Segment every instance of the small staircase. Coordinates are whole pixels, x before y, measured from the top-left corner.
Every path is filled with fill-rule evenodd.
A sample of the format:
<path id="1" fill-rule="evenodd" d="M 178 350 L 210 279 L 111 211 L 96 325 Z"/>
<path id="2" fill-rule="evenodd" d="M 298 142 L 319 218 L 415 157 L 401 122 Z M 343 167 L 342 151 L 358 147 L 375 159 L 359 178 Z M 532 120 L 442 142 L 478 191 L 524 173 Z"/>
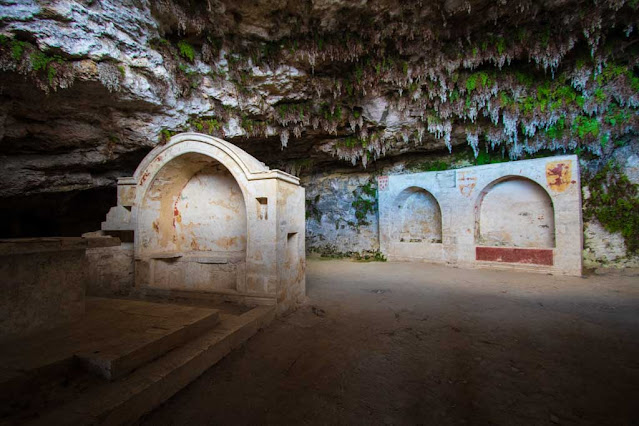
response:
<path id="1" fill-rule="evenodd" d="M 0 412 L 0 424 L 84 425 L 89 424 L 125 424 L 133 422 L 165 401 L 274 319 L 274 306 L 257 307 L 244 312 L 222 308 L 188 306 L 132 300 L 92 298 L 87 301 L 87 315 L 82 321 L 19 341 L 5 343 L 0 350 L 0 397 L 4 406 L 13 408 Z"/>

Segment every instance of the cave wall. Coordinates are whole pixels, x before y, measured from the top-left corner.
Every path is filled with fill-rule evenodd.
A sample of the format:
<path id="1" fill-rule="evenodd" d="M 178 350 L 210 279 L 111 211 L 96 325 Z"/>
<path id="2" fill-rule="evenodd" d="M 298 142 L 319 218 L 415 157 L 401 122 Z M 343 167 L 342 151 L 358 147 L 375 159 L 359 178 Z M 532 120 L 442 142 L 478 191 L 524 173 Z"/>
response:
<path id="1" fill-rule="evenodd" d="M 639 35 L 636 26 L 639 2 L 632 0 L 560 0 L 537 1 L 441 0 L 429 2 L 319 0 L 294 2 L 249 2 L 170 0 L 4 0 L 0 4 L 0 236 L 75 235 L 98 228 L 107 211 L 107 200 L 115 196 L 115 178 L 130 175 L 145 154 L 174 134 L 188 129 L 228 139 L 271 167 L 299 175 L 307 188 L 307 247 L 326 253 L 378 251 L 374 176 L 568 153 L 580 154 L 583 169 L 595 179 L 598 173 L 617 174 L 608 164 L 613 160 L 630 182 L 636 182 Z M 636 190 L 615 177 L 614 185 L 625 188 L 625 202 L 615 207 L 598 190 L 586 205 L 586 259 L 592 265 L 634 265 L 639 226 L 630 213 L 638 204 Z"/>
<path id="2" fill-rule="evenodd" d="M 303 176 L 302 181 L 307 190 L 306 216 L 307 220 L 307 246 L 310 251 L 319 253 L 326 257 L 359 255 L 371 255 L 379 251 L 379 226 L 378 207 L 376 202 L 377 176 L 402 174 L 455 169 L 475 165 L 489 164 L 473 158 L 472 153 L 465 152 L 455 156 L 444 154 L 435 155 L 409 154 L 365 173 L 344 171 L 321 173 Z M 628 247 L 627 240 L 620 232 L 611 232 L 596 218 L 584 214 L 584 267 L 591 269 L 602 267 L 639 267 L 639 256 Z M 582 197 L 584 201 L 584 212 L 588 211 L 588 200 L 590 191 L 588 178 L 601 171 L 602 165 L 611 162 L 619 164 L 622 175 L 635 185 L 639 185 L 639 140 L 616 149 L 607 157 L 581 158 L 580 163 L 582 178 Z M 504 159 L 484 157 L 485 161 L 501 161 Z M 369 201 L 373 204 L 368 207 L 364 201 Z"/>

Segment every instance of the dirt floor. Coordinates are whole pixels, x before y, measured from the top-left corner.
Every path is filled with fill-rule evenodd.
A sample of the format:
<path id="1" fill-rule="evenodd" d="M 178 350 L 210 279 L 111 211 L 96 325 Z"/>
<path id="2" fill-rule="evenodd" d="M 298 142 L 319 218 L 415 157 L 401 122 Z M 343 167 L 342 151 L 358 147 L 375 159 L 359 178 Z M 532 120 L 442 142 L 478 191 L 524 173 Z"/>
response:
<path id="1" fill-rule="evenodd" d="M 467 270 L 424 264 L 388 263 L 365 263 L 311 260 L 308 265 L 307 288 L 309 303 L 289 316 L 279 319 L 140 422 L 149 425 L 242 424 L 493 424 L 506 425 L 581 424 L 614 425 L 639 424 L 639 270 L 580 278 L 493 271 Z"/>

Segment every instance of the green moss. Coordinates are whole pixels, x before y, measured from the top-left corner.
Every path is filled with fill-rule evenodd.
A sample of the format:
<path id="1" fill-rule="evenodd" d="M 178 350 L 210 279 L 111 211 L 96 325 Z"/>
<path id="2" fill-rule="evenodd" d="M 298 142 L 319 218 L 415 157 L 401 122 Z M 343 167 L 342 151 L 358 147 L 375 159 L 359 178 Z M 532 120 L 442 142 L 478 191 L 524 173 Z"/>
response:
<path id="1" fill-rule="evenodd" d="M 441 171 L 448 170 L 451 164 L 441 160 L 436 160 L 434 161 L 426 161 L 421 163 L 416 166 L 416 170 L 424 172 Z"/>
<path id="2" fill-rule="evenodd" d="M 371 182 L 369 182 L 353 191 L 355 199 L 352 203 L 352 207 L 356 210 L 354 214 L 357 221 L 353 226 L 357 228 L 364 226 L 371 224 L 367 220 L 368 215 L 376 212 L 377 208 L 377 202 L 376 198 L 377 190 L 372 186 Z"/>
<path id="3" fill-rule="evenodd" d="M 506 48 L 506 44 L 505 39 L 504 39 L 500 37 L 497 40 L 496 44 L 496 48 L 498 53 L 500 56 L 504 53 Z"/>
<path id="4" fill-rule="evenodd" d="M 600 85 L 604 85 L 622 75 L 630 73 L 628 67 L 614 63 L 607 63 L 602 70 L 597 76 L 595 80 Z"/>
<path id="5" fill-rule="evenodd" d="M 358 262 L 386 262 L 387 260 L 385 256 L 378 250 L 376 251 L 370 252 L 356 253 L 353 255 L 353 259 Z"/>
<path id="6" fill-rule="evenodd" d="M 177 132 L 169 130 L 170 129 L 164 129 L 160 131 L 159 140 L 161 144 L 167 143 Z"/>
<path id="7" fill-rule="evenodd" d="M 596 117 L 578 116 L 573 122 L 572 128 L 573 134 L 577 135 L 581 140 L 589 136 L 596 138 L 599 136 L 600 128 L 599 122 Z"/>
<path id="8" fill-rule="evenodd" d="M 163 38 L 158 38 L 160 39 L 155 39 L 151 40 L 151 45 L 155 46 L 170 47 L 171 44 L 168 40 Z"/>
<path id="9" fill-rule="evenodd" d="M 353 86 L 351 82 L 347 80 L 343 83 L 343 85 L 349 97 L 353 95 Z"/>
<path id="10" fill-rule="evenodd" d="M 567 106 L 571 104 L 576 101 L 577 97 L 577 92 L 570 86 L 566 85 L 562 85 L 555 89 L 552 94 L 552 98 L 553 102 L 555 102 L 558 107 L 563 106 Z"/>
<path id="11" fill-rule="evenodd" d="M 241 127 L 247 132 L 247 136 L 255 135 L 258 134 L 262 134 L 265 130 L 268 124 L 264 121 L 252 119 L 245 115 L 241 120 Z"/>
<path id="12" fill-rule="evenodd" d="M 514 104 L 514 102 L 513 98 L 509 96 L 506 92 L 502 91 L 499 92 L 499 97 L 501 105 L 505 107 Z"/>
<path id="13" fill-rule="evenodd" d="M 605 122 L 610 125 L 614 126 L 626 124 L 629 120 L 633 112 L 628 108 L 622 108 L 615 104 L 611 104 L 608 109 L 604 117 Z"/>
<path id="14" fill-rule="evenodd" d="M 304 170 L 310 170 L 314 164 L 314 160 L 311 158 L 301 158 L 303 159 L 294 160 L 293 165 L 297 171 L 298 175 Z"/>
<path id="15" fill-rule="evenodd" d="M 222 127 L 223 123 L 216 118 L 197 117 L 189 120 L 191 127 L 195 128 L 198 132 L 207 134 L 212 135 L 216 134 Z"/>
<path id="16" fill-rule="evenodd" d="M 56 68 L 51 65 L 55 63 L 61 64 L 65 61 L 58 55 L 53 56 L 49 56 L 42 52 L 38 51 L 34 51 L 30 57 L 33 70 L 37 72 L 40 71 L 46 73 L 49 84 L 52 86 L 57 72 Z"/>
<path id="17" fill-rule="evenodd" d="M 562 138 L 564 134 L 565 126 L 565 116 L 563 116 L 557 120 L 557 122 L 545 130 L 545 135 L 552 140 L 556 140 Z"/>
<path id="18" fill-rule="evenodd" d="M 179 52 L 182 57 L 190 62 L 193 62 L 195 58 L 195 51 L 194 47 L 187 42 L 183 40 L 180 40 L 177 45 Z"/>
<path id="19" fill-rule="evenodd" d="M 570 85 L 559 82 L 553 82 L 546 81 L 536 85 L 534 96 L 523 96 L 519 98 L 517 103 L 520 111 L 525 115 L 532 115 L 538 111 L 542 113 L 549 111 L 562 110 L 576 104 L 582 109 L 586 101 L 582 96 L 578 96 L 576 91 Z M 500 98 L 503 104 L 507 105 L 512 102 L 506 93 L 500 91 Z M 606 98 L 605 93 L 601 90 L 595 93 L 595 96 Z M 523 73 L 521 75 L 523 80 Z"/>
<path id="20" fill-rule="evenodd" d="M 551 92 L 550 83 L 546 81 L 538 86 L 537 89 L 537 100 L 539 101 L 550 98 L 551 96 Z"/>
<path id="21" fill-rule="evenodd" d="M 320 115 L 326 120 L 330 122 L 340 121 L 342 118 L 342 108 L 340 105 L 332 106 L 326 103 L 323 103 L 320 108 Z"/>
<path id="22" fill-rule="evenodd" d="M 15 62 L 19 62 L 22 59 L 25 48 L 27 44 L 27 43 L 16 40 L 12 40 L 10 43 L 11 53 L 12 57 Z"/>
<path id="23" fill-rule="evenodd" d="M 358 84 L 361 84 L 363 77 L 363 69 L 361 66 L 357 66 L 354 72 L 354 77 Z"/>
<path id="24" fill-rule="evenodd" d="M 338 143 L 339 146 L 348 148 L 352 149 L 353 148 L 359 147 L 366 148 L 368 145 L 369 141 L 355 136 L 348 136 L 346 137 L 341 139 Z"/>
<path id="25" fill-rule="evenodd" d="M 629 253 L 639 253 L 639 247 L 639 198 L 639 185 L 633 184 L 623 173 L 619 165 L 609 162 L 597 173 L 586 180 L 591 195 L 584 204 L 584 216 L 587 221 L 595 217 L 604 227 L 609 232 L 619 232 L 623 236 Z"/>
<path id="26" fill-rule="evenodd" d="M 279 42 L 268 42 L 263 44 L 261 48 L 260 55 L 261 53 L 260 61 L 266 62 L 270 62 L 278 57 L 281 49 Z M 260 63 L 257 60 L 256 63 Z"/>
<path id="27" fill-rule="evenodd" d="M 504 158 L 501 154 L 497 154 L 493 152 L 484 149 L 480 149 L 477 156 L 475 159 L 474 164 L 479 166 L 480 165 L 492 164 L 497 163 L 508 162 L 509 160 L 508 158 Z"/>
<path id="28" fill-rule="evenodd" d="M 474 91 L 477 86 L 477 77 L 474 75 L 472 75 L 468 77 L 466 81 L 466 89 L 470 94 L 470 92 Z"/>
<path id="29" fill-rule="evenodd" d="M 606 40 L 613 49 L 610 53 L 602 46 L 594 48 L 596 61 L 590 47 L 583 41 L 567 52 L 557 51 L 559 29 L 549 24 L 541 27 L 523 26 L 499 29 L 460 47 L 442 39 L 443 58 L 427 61 L 428 65 L 410 66 L 418 57 L 409 57 L 402 40 L 384 39 L 371 45 L 368 35 L 345 32 L 335 35 L 314 33 L 289 37 L 271 42 L 225 39 L 230 79 L 236 84 L 239 93 L 246 93 L 253 84 L 262 84 L 244 72 L 251 56 L 257 62 L 272 58 L 275 64 L 286 64 L 294 58 L 287 51 L 298 52 L 295 61 L 308 57 L 307 70 L 314 75 L 316 89 L 303 106 L 279 105 L 259 120 L 305 131 L 312 127 L 339 135 L 338 148 L 349 148 L 351 152 L 340 152 L 347 160 L 377 157 L 378 153 L 370 154 L 360 148 L 370 148 L 371 137 L 361 138 L 360 133 L 345 137 L 349 133 L 348 124 L 355 124 L 361 116 L 357 111 L 370 93 L 395 98 L 406 111 L 427 111 L 428 131 L 440 138 L 456 137 L 456 129 L 470 125 L 475 126 L 475 133 L 490 133 L 494 139 L 501 133 L 504 139 L 490 141 L 500 145 L 499 159 L 509 152 L 522 158 L 534 151 L 550 147 L 564 153 L 576 144 L 589 152 L 598 152 L 599 145 L 608 148 L 636 130 L 636 98 L 629 88 L 639 91 L 639 77 L 635 77 L 634 59 L 639 53 L 639 46 L 621 36 L 622 30 L 606 31 Z M 161 49 L 162 53 L 174 55 L 183 73 L 189 73 L 189 62 L 195 60 L 195 48 L 183 41 L 168 49 Z M 244 118 L 241 123 L 250 134 L 260 130 L 260 122 Z M 370 134 L 377 128 L 375 123 L 364 119 L 362 132 Z M 398 130 L 393 136 L 399 145 L 416 140 L 413 136 L 402 138 Z M 516 141 L 526 146 L 525 153 L 511 149 Z M 608 105 L 626 105 L 606 112 Z M 512 61 L 503 61 L 512 48 Z M 353 50 L 353 42 L 366 49 Z M 492 93 L 491 87 L 500 87 L 499 93 Z M 481 153 L 479 161 L 489 161 Z M 196 124 L 204 131 L 204 123 Z M 468 61 L 456 61 L 460 56 Z M 401 132 L 406 135 L 415 129 Z"/>
<path id="30" fill-rule="evenodd" d="M 515 77 L 518 83 L 526 87 L 531 87 L 534 82 L 534 77 L 530 75 L 520 71 L 516 71 L 515 73 Z"/>
<path id="31" fill-rule="evenodd" d="M 281 104 L 277 106 L 276 110 L 278 115 L 280 119 L 284 120 L 293 121 L 302 121 L 306 118 L 312 116 L 312 105 L 305 103 L 295 103 L 293 104 Z"/>

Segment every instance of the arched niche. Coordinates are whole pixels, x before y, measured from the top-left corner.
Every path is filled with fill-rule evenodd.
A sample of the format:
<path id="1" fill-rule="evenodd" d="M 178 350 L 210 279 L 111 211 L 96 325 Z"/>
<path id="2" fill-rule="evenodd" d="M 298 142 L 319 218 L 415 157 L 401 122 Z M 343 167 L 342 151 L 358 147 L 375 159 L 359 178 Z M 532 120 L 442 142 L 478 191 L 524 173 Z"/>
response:
<path id="1" fill-rule="evenodd" d="M 234 177 L 225 166 L 212 157 L 199 153 L 190 152 L 177 156 L 165 164 L 154 176 L 141 201 L 138 216 L 139 257 L 147 258 L 152 264 L 151 286 L 161 288 L 206 291 L 225 289 L 235 290 L 238 282 L 243 276 L 247 246 L 247 211 L 242 190 Z"/>
<path id="2" fill-rule="evenodd" d="M 419 243 L 442 243 L 442 222 L 441 209 L 438 202 L 432 194 L 423 188 L 417 187 L 409 187 L 402 191 L 396 199 L 395 204 L 396 219 L 391 237 L 394 242 Z"/>
<path id="3" fill-rule="evenodd" d="M 476 226 L 475 239 L 477 245 L 500 247 L 543 248 L 555 248 L 555 222 L 553 202 L 544 188 L 532 180 L 522 177 L 508 176 L 497 180 L 488 185 L 480 194 L 476 208 Z"/>

